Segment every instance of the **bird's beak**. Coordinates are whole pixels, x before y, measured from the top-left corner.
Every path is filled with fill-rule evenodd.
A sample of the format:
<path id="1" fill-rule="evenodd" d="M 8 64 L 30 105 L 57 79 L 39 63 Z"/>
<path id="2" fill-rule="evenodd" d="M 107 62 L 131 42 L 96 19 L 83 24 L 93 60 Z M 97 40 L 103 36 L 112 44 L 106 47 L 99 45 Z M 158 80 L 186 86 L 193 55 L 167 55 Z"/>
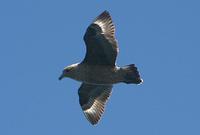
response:
<path id="1" fill-rule="evenodd" d="M 63 74 L 57 79 L 62 80 L 64 78 Z"/>

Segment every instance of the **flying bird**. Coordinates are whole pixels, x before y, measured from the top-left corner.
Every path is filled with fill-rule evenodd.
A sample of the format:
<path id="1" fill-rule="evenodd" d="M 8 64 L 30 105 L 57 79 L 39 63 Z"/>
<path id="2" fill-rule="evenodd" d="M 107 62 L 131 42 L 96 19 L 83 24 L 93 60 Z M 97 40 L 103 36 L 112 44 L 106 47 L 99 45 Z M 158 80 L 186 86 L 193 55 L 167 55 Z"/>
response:
<path id="1" fill-rule="evenodd" d="M 106 103 L 111 94 L 112 90 L 113 84 L 120 83 L 122 82 L 128 84 L 141 84 L 143 81 L 140 76 L 136 66 L 133 64 L 127 65 L 123 67 L 118 67 L 116 64 L 116 58 L 119 51 L 117 41 L 115 38 L 115 28 L 110 15 L 108 11 L 105 11 L 99 15 L 88 27 L 84 36 L 84 40 L 86 47 L 86 53 L 85 57 L 82 62 L 78 63 L 65 67 L 59 79 L 60 80 L 66 77 L 82 82 L 80 88 L 78 89 L 79 101 L 80 104 L 85 116 L 90 123 L 94 125 L 98 123 L 105 109 Z"/>

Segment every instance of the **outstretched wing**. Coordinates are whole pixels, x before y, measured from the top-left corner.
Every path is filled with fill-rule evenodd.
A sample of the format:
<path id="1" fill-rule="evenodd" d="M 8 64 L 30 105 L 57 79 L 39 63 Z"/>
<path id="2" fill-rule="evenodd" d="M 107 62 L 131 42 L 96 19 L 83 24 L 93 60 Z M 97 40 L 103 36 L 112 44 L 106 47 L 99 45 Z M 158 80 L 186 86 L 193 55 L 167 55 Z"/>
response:
<path id="1" fill-rule="evenodd" d="M 110 15 L 107 11 L 105 11 L 99 15 L 87 29 L 87 30 L 84 36 L 84 40 L 86 45 L 86 55 L 83 61 L 83 63 L 99 65 L 106 65 L 115 66 L 115 63 L 118 52 L 118 47 L 117 42 L 115 38 L 115 28 Z"/>
<path id="2" fill-rule="evenodd" d="M 112 85 L 95 85 L 83 83 L 82 84 L 78 91 L 79 97 L 79 101 L 85 116 L 90 123 L 94 125 L 95 124 L 97 124 L 100 119 L 102 114 L 103 114 L 105 107 L 106 102 L 108 99 L 111 93 L 112 89 Z"/>

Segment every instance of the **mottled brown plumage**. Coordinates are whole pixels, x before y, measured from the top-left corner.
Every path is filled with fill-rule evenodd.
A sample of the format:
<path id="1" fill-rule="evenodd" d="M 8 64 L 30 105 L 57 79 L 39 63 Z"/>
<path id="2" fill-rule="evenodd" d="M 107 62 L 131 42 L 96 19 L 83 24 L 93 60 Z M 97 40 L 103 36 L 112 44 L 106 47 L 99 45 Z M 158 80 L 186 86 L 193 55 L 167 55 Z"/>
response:
<path id="1" fill-rule="evenodd" d="M 85 57 L 81 63 L 73 64 L 68 66 L 64 69 L 62 74 L 59 79 L 61 80 L 62 78 L 67 77 L 74 79 L 78 81 L 82 82 L 82 84 L 78 91 L 80 104 L 85 116 L 92 125 L 97 124 L 101 117 L 105 109 L 106 102 L 111 94 L 112 88 L 114 84 L 122 82 L 129 84 L 129 83 L 138 84 L 142 83 L 142 79 L 141 79 L 138 71 L 135 65 L 133 64 L 122 67 L 117 67 L 115 61 L 116 63 L 116 58 L 119 51 L 116 39 L 115 38 L 115 28 L 110 15 L 107 11 L 105 11 L 97 17 L 87 29 L 85 34 L 84 39 L 86 46 L 86 53 Z"/>

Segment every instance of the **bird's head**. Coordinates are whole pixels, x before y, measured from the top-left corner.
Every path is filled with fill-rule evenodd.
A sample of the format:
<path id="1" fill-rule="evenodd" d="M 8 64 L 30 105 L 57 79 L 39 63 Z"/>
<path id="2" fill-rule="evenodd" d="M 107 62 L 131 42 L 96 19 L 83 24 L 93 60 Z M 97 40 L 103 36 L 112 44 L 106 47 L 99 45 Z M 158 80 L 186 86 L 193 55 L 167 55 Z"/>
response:
<path id="1" fill-rule="evenodd" d="M 76 68 L 78 66 L 78 62 L 77 64 L 73 64 L 69 66 L 65 67 L 60 77 L 59 76 L 59 80 L 61 80 L 66 77 L 70 77 L 73 73 L 73 72 Z"/>

